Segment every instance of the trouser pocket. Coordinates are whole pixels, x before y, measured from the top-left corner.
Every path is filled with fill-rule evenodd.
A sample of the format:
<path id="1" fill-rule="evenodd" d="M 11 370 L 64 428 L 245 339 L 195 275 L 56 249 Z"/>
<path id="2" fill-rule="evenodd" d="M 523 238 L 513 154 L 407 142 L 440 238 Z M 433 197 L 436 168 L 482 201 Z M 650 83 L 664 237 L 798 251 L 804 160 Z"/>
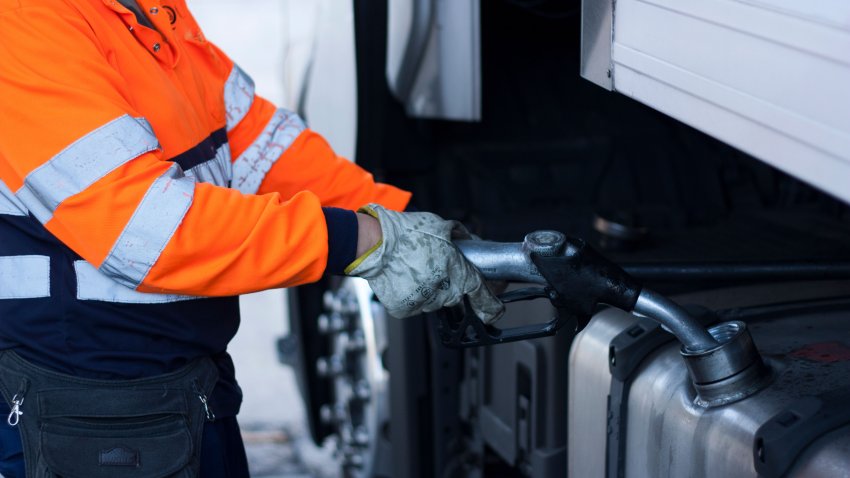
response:
<path id="1" fill-rule="evenodd" d="M 145 379 L 120 381 L 109 381 L 82 379 L 38 368 L 7 352 L 0 352 L 0 388 L 13 407 L 17 406 L 20 415 L 11 414 L 10 419 L 19 421 L 28 478 L 142 478 L 193 477 L 198 476 L 201 441 L 204 422 L 212 417 L 206 406 L 206 397 L 210 394 L 217 379 L 217 371 L 210 360 L 200 360 L 174 373 Z"/>

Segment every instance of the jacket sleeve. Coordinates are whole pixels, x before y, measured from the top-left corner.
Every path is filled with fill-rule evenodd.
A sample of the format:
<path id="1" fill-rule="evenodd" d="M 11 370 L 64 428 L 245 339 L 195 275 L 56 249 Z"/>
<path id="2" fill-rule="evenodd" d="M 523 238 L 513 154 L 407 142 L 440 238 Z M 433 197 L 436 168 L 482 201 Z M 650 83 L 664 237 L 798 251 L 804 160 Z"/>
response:
<path id="1" fill-rule="evenodd" d="M 234 161 L 232 186 L 246 193 L 279 193 L 284 197 L 290 197 L 305 189 L 313 192 L 320 200 L 322 205 L 353 210 L 373 201 L 391 209 L 402 211 L 410 201 L 411 193 L 375 181 L 372 175 L 356 164 L 336 154 L 324 138 L 308 128 L 297 114 L 275 106 L 267 100 L 254 94 L 253 81 L 222 52 L 214 48 L 226 64 L 231 65 L 224 92 L 228 122 L 228 136 Z"/>
<path id="2" fill-rule="evenodd" d="M 90 27 L 79 15 L 53 5 L 0 12 L 4 41 L 0 43 L 0 118 L 0 179 L 19 202 L 55 237 L 115 281 L 140 291 L 208 296 L 231 295 L 317 280 L 326 268 L 328 252 L 328 233 L 321 195 L 308 191 L 256 195 L 193 181 L 175 164 L 164 159 L 153 130 L 122 93 L 126 87 L 120 74 L 111 67 Z"/>

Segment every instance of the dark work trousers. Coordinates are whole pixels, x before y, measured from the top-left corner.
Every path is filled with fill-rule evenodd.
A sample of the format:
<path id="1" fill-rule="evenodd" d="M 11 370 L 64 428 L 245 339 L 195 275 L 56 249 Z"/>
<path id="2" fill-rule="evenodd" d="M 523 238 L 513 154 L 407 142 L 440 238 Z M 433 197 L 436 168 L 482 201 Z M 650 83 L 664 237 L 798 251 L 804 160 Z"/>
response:
<path id="1" fill-rule="evenodd" d="M 205 424 L 203 432 L 201 456 L 200 478 L 249 478 L 248 466 L 243 443 L 237 421 L 235 417 L 217 419 L 213 422 Z M 18 429 L 8 425 L 6 419 L 10 412 L 8 405 L 0 398 L 0 474 L 5 478 L 25 478 L 25 470 L 22 452 L 22 446 Z"/>

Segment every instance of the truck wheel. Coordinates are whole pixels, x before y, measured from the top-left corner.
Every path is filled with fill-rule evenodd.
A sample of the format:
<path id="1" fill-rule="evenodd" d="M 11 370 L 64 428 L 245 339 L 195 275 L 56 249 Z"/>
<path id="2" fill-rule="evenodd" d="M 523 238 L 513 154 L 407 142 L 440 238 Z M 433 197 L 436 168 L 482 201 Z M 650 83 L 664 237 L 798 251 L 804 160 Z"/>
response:
<path id="1" fill-rule="evenodd" d="M 366 281 L 358 278 L 344 278 L 336 288 L 325 291 L 323 298 L 324 313 L 319 316 L 317 325 L 320 333 L 326 336 L 331 354 L 316 361 L 316 374 L 331 381 L 331 401 L 320 408 L 320 418 L 326 425 L 330 425 L 345 477 L 378 477 L 391 475 L 391 450 L 388 433 L 390 413 L 389 396 L 389 373 L 384 362 L 388 345 L 386 325 L 387 315 L 384 308 L 378 303 Z"/>

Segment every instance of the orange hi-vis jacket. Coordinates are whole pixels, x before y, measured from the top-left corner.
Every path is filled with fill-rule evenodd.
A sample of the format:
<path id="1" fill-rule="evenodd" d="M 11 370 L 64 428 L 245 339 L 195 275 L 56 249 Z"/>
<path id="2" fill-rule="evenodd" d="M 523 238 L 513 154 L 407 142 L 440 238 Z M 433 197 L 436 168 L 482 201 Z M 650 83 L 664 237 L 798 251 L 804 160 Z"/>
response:
<path id="1" fill-rule="evenodd" d="M 0 49 L 0 179 L 52 234 L 109 277 L 138 291 L 212 296 L 231 295 L 316 281 L 325 269 L 328 239 L 321 205 L 354 209 L 372 200 L 403 209 L 409 194 L 374 182 L 370 175 L 333 152 L 321 137 L 307 129 L 298 117 L 254 95 L 252 82 L 233 62 L 204 37 L 182 0 L 140 2 L 159 32 L 138 24 L 134 14 L 114 0 L 1 0 L 2 43 Z M 169 161 L 186 154 L 192 155 L 188 164 Z"/>
<path id="2" fill-rule="evenodd" d="M 374 181 L 370 174 L 335 154 L 323 138 L 305 127 L 300 117 L 255 95 L 252 80 L 204 36 L 182 0 L 139 0 L 154 29 L 140 24 L 134 14 L 115 0 L 0 0 L 0 253 L 0 348 L 21 347 L 37 360 L 73 373 L 99 375 L 107 365 L 72 363 L 75 356 L 97 357 L 104 364 L 123 346 L 97 330 L 119 325 L 134 347 L 164 353 L 153 340 L 192 349 L 159 368 L 171 368 L 189 356 L 223 351 L 239 319 L 235 317 L 214 344 L 207 344 L 204 329 L 223 319 L 214 315 L 182 320 L 193 313 L 190 304 L 215 300 L 195 297 L 222 297 L 315 281 L 325 272 L 333 242 L 333 218 L 354 219 L 330 207 L 350 210 L 372 201 L 403 210 L 410 193 Z M 117 366 L 107 370 L 112 375 L 140 375 Z M 94 324 L 89 318 L 100 315 L 120 318 Z M 129 350 L 120 363 L 131 363 Z"/>

